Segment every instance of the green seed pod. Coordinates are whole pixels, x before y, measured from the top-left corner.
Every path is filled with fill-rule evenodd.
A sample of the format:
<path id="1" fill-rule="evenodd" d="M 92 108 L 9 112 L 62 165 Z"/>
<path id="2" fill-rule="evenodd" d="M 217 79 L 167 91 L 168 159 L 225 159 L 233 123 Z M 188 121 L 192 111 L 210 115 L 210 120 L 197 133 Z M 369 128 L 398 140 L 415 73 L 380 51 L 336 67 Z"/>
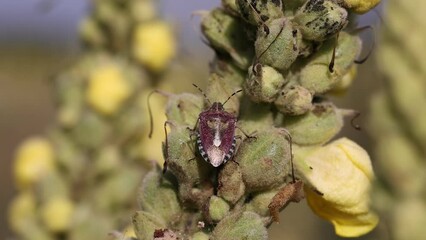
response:
<path id="1" fill-rule="evenodd" d="M 229 81 L 229 79 L 223 78 L 216 74 L 211 74 L 209 79 L 208 86 L 207 95 L 212 103 L 215 102 L 220 102 L 222 103 L 235 92 L 241 89 L 241 87 Z M 231 98 L 229 100 L 226 104 L 226 111 L 234 114 L 237 116 L 239 111 L 239 107 L 240 103 L 239 98 L 242 94 L 238 95 Z"/>
<path id="2" fill-rule="evenodd" d="M 219 173 L 218 181 L 219 183 L 217 195 L 221 197 L 232 204 L 234 204 L 244 195 L 245 191 L 245 186 L 243 180 L 241 171 L 238 164 L 232 163 L 234 162 L 230 162 L 224 166 Z"/>
<path id="3" fill-rule="evenodd" d="M 269 216 L 270 214 L 269 210 L 270 211 L 268 207 L 272 200 L 274 196 L 278 193 L 278 189 L 274 189 L 274 190 L 267 191 L 258 193 L 254 195 L 250 201 L 246 206 L 246 211 L 252 211 L 258 214 L 263 217 Z"/>
<path id="4" fill-rule="evenodd" d="M 319 51 L 310 56 L 306 61 L 305 66 L 301 68 L 299 79 L 299 83 L 308 90 L 316 94 L 322 94 L 334 88 L 338 83 L 342 81 L 343 76 L 349 72 L 361 49 L 361 41 L 359 37 L 345 32 L 340 32 L 336 51 L 336 55 L 334 67 L 334 72 L 330 72 L 329 66 L 333 53 L 333 49 L 335 46 L 335 40 L 333 39 L 326 41 Z"/>
<path id="5" fill-rule="evenodd" d="M 335 1 L 329 0 L 308 0 L 299 10 L 296 14 L 294 18 L 294 22 L 297 27 L 302 33 L 303 38 L 314 41 L 323 41 L 339 32 L 347 24 L 348 20 L 347 21 L 348 14 L 346 10 L 338 5 Z"/>
<path id="6" fill-rule="evenodd" d="M 201 25 L 202 31 L 204 35 L 209 41 L 213 48 L 221 52 L 229 54 L 238 66 L 242 69 L 246 69 L 250 64 L 253 57 L 252 42 L 247 40 L 247 35 L 245 31 L 245 24 L 238 19 L 231 16 L 221 9 L 215 9 L 206 16 L 203 17 Z"/>
<path id="7" fill-rule="evenodd" d="M 244 20 L 248 22 L 253 25 L 261 25 L 268 20 L 280 18 L 284 17 L 283 10 L 283 5 L 281 0 L 240 0 L 234 0 L 239 9 L 239 11 Z"/>
<path id="8" fill-rule="evenodd" d="M 273 68 L 268 66 L 262 66 L 261 64 L 257 64 L 249 68 L 249 74 L 247 79 L 243 86 L 246 93 L 252 101 L 257 102 L 273 102 L 276 98 L 280 90 L 286 82 L 282 74 L 277 71 Z"/>
<path id="9" fill-rule="evenodd" d="M 304 145 L 309 145 L 324 144 L 330 140 L 340 131 L 343 126 L 343 117 L 339 110 L 330 102 L 323 102 L 325 103 L 314 104 L 312 110 L 305 115 L 290 117 L 284 117 L 281 126 L 285 127 L 290 133 L 292 137 L 293 143 Z"/>
<path id="10" fill-rule="evenodd" d="M 138 239 L 143 240 L 151 240 L 153 239 L 155 230 L 162 229 L 166 229 L 167 227 L 166 222 L 157 217 L 156 213 L 151 213 L 143 211 L 137 211 L 133 217 L 133 219 L 132 219 L 136 235 Z"/>
<path id="11" fill-rule="evenodd" d="M 228 215 L 228 214 L 230 210 L 230 206 L 225 200 L 221 198 L 216 196 L 212 196 L 206 208 L 207 212 L 206 213 L 208 219 L 214 222 L 218 222 Z"/>
<path id="12" fill-rule="evenodd" d="M 312 103 L 313 95 L 305 88 L 299 85 L 290 85 L 292 86 L 287 86 L 283 89 L 278 97 L 275 101 L 275 105 L 281 113 L 292 116 L 305 114 L 307 112 L 312 108 Z"/>
<path id="13" fill-rule="evenodd" d="M 219 58 L 215 58 L 211 64 L 210 63 L 211 72 L 216 74 L 222 78 L 222 79 L 226 79 L 228 84 L 232 87 L 240 87 L 244 81 L 246 76 L 246 72 L 240 69 L 234 64 L 231 62 Z"/>
<path id="14" fill-rule="evenodd" d="M 260 103 L 255 103 L 246 97 L 244 97 L 241 104 L 241 111 L 238 122 L 241 129 L 243 129 L 249 133 L 253 133 L 260 130 L 269 128 L 269 126 L 272 126 L 274 122 L 273 113 L 272 113 L 270 104 Z"/>
<path id="15" fill-rule="evenodd" d="M 115 172 L 107 176 L 105 180 L 101 183 L 97 185 L 96 189 L 93 190 L 92 201 L 96 203 L 96 208 L 106 212 L 112 209 L 117 206 L 122 206 L 126 204 L 132 197 L 137 190 L 139 185 L 142 174 L 141 170 L 134 166 L 124 166 L 120 168 L 115 170 Z"/>
<path id="16" fill-rule="evenodd" d="M 83 109 L 84 104 L 83 103 L 84 99 L 83 84 L 80 78 L 72 74 L 61 74 L 56 81 L 56 86 L 57 98 L 60 106 L 58 114 L 58 120 L 61 125 L 66 128 L 74 127 L 79 120 L 81 116 Z"/>
<path id="17" fill-rule="evenodd" d="M 237 5 L 236 0 L 221 0 L 223 8 L 228 12 L 233 15 L 236 16 L 240 16 L 240 11 L 238 6 Z"/>
<path id="18" fill-rule="evenodd" d="M 166 108 L 166 115 L 168 120 L 173 122 L 176 124 L 188 126 L 192 128 L 194 127 L 197 121 L 199 114 L 204 108 L 204 102 L 202 97 L 198 95 L 186 93 L 181 94 L 176 95 L 172 94 L 168 96 L 168 100 Z"/>
<path id="19" fill-rule="evenodd" d="M 262 191 L 276 187 L 282 184 L 290 171 L 290 164 L 291 154 L 287 131 L 281 128 L 271 128 L 257 133 L 256 138 L 250 139 L 246 139 L 241 145 L 235 158 L 235 161 L 238 162 L 242 173 L 246 188 L 246 192 Z"/>
<path id="20" fill-rule="evenodd" d="M 162 178 L 162 174 L 161 170 L 157 167 L 156 167 L 148 173 L 145 177 L 139 192 L 138 201 L 142 210 L 152 214 L 166 222 L 169 222 L 175 218 L 181 211 L 180 204 L 177 195 L 176 188 L 172 182 L 166 178 Z"/>
<path id="21" fill-rule="evenodd" d="M 71 130 L 71 133 L 76 142 L 83 147 L 91 149 L 95 149 L 99 147 L 106 142 L 111 133 L 111 130 L 108 123 L 98 115 L 88 112 L 82 116 L 76 127 Z"/>
<path id="22" fill-rule="evenodd" d="M 193 234 L 191 240 L 210 240 L 210 239 L 209 235 L 203 232 L 197 232 Z"/>
<path id="23" fill-rule="evenodd" d="M 301 32 L 294 28 L 291 22 L 285 18 L 280 18 L 267 22 L 264 27 L 259 27 L 257 37 L 255 44 L 255 50 L 257 59 L 259 63 L 273 67 L 281 71 L 286 71 L 296 59 L 298 57 L 299 53 L 298 45 L 301 40 Z"/>
<path id="24" fill-rule="evenodd" d="M 267 231 L 262 220 L 260 216 L 255 213 L 246 211 L 248 212 L 237 212 L 228 216 L 218 223 L 214 230 L 212 234 L 213 239 L 218 240 L 243 239 L 248 240 L 267 240 L 268 236 Z"/>
<path id="25" fill-rule="evenodd" d="M 195 141 L 191 140 L 190 133 L 186 127 L 180 125 L 177 126 L 171 125 L 171 131 L 168 135 L 168 148 L 164 150 L 167 151 L 166 157 L 167 165 L 169 170 L 177 179 L 180 184 L 187 184 L 192 187 L 203 182 L 210 177 L 212 169 L 211 165 L 194 154 L 196 148 Z"/>

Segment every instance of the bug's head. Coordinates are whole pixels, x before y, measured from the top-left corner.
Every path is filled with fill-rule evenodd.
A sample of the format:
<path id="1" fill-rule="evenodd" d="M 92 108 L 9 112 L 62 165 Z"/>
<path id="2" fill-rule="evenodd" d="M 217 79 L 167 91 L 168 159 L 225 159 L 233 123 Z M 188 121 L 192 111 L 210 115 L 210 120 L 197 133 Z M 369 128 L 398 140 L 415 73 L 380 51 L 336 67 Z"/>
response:
<path id="1" fill-rule="evenodd" d="M 214 102 L 210 108 L 210 110 L 219 111 L 223 111 L 224 109 L 223 104 L 219 102 Z"/>

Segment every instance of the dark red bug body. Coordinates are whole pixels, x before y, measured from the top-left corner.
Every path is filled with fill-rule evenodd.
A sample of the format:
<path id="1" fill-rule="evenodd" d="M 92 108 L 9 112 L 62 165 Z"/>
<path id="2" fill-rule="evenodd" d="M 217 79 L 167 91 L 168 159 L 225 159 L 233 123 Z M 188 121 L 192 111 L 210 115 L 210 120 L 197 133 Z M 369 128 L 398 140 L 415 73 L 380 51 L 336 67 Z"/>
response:
<path id="1" fill-rule="evenodd" d="M 215 167 L 217 167 L 227 162 L 234 155 L 236 143 L 235 137 L 236 117 L 232 114 L 225 111 L 222 104 L 218 102 L 214 102 L 210 108 L 199 115 L 199 126 L 197 138 L 197 145 L 200 153 L 204 160 L 210 163 Z"/>

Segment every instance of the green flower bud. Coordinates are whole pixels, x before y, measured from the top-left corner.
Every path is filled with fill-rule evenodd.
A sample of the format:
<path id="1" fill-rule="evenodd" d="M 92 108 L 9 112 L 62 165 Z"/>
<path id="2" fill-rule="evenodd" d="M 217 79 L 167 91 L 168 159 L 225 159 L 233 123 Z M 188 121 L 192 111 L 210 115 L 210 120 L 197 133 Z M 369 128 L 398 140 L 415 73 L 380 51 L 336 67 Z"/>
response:
<path id="1" fill-rule="evenodd" d="M 211 239 L 208 237 L 210 236 L 203 232 L 195 232 L 197 233 L 193 234 L 191 240 L 207 240 Z"/>
<path id="2" fill-rule="evenodd" d="M 239 165 L 232 162 L 230 162 L 224 166 L 219 173 L 218 179 L 219 183 L 217 195 L 221 197 L 232 204 L 234 204 L 244 195 L 245 191 L 245 186 L 243 180 L 241 171 Z"/>
<path id="3" fill-rule="evenodd" d="M 274 196 L 278 193 L 278 189 L 273 189 L 273 190 L 257 193 L 253 195 L 251 200 L 247 203 L 246 207 L 246 211 L 252 211 L 258 214 L 263 217 L 269 216 L 270 214 L 269 209 L 268 207 L 272 200 Z"/>
<path id="4" fill-rule="evenodd" d="M 277 71 L 273 68 L 268 66 L 262 66 L 261 64 L 257 64 L 249 68 L 249 74 L 247 79 L 244 85 L 245 92 L 253 102 L 273 102 L 276 98 L 280 90 L 286 82 L 282 74 Z"/>
<path id="5" fill-rule="evenodd" d="M 241 87 L 229 81 L 229 79 L 223 78 L 216 74 L 211 74 L 209 79 L 208 86 L 207 95 L 212 103 L 215 102 L 219 102 L 223 103 L 225 101 L 235 92 L 241 89 Z M 229 100 L 226 104 L 226 111 L 235 114 L 237 117 L 239 110 L 240 103 L 239 99 L 242 94 L 239 94 L 229 99 Z"/>
<path id="6" fill-rule="evenodd" d="M 111 133 L 111 129 L 109 127 L 108 123 L 98 115 L 90 112 L 87 112 L 81 119 L 76 127 L 72 129 L 71 133 L 78 144 L 85 148 L 94 149 L 99 147 L 106 142 Z"/>
<path id="7" fill-rule="evenodd" d="M 325 42 L 323 46 L 319 50 L 319 51 L 310 56 L 306 61 L 306 65 L 301 69 L 299 77 L 299 83 L 310 91 L 320 95 L 334 88 L 338 83 L 342 81 L 343 76 L 349 72 L 361 49 L 361 41 L 359 37 L 351 35 L 345 32 L 340 32 L 336 51 L 336 55 L 334 67 L 334 71 L 330 73 L 329 66 L 333 53 L 333 49 L 335 46 L 335 39 L 331 39 Z"/>
<path id="8" fill-rule="evenodd" d="M 221 0 L 223 8 L 228 12 L 233 15 L 236 16 L 240 16 L 240 11 L 238 6 L 237 5 L 236 0 Z"/>
<path id="9" fill-rule="evenodd" d="M 136 235 L 138 239 L 143 240 L 151 240 L 153 239 L 155 230 L 164 229 L 167 227 L 166 222 L 163 220 L 157 217 L 156 213 L 151 213 L 143 211 L 137 211 L 133 217 L 133 223 L 135 230 Z"/>
<path id="10" fill-rule="evenodd" d="M 330 140 L 340 131 L 343 126 L 343 117 L 339 110 L 330 102 L 323 102 L 325 103 L 314 104 L 312 110 L 305 115 L 290 117 L 284 117 L 282 124 L 290 133 L 292 137 L 293 143 L 304 145 L 324 144 Z"/>
<path id="11" fill-rule="evenodd" d="M 246 192 L 252 192 L 270 189 L 281 185 L 290 171 L 290 161 L 291 157 L 290 144 L 288 139 L 288 135 L 285 129 L 279 128 L 271 128 L 257 133 L 255 138 L 245 140 L 241 145 L 235 158 L 235 161 L 238 162 L 241 170 L 246 187 Z"/>
<path id="12" fill-rule="evenodd" d="M 168 96 L 168 100 L 166 108 L 166 115 L 168 120 L 174 122 L 175 124 L 179 124 L 191 127 L 192 128 L 194 127 L 197 121 L 199 114 L 203 110 L 204 106 L 204 102 L 202 97 L 198 95 L 186 93 L 176 95 L 172 94 Z"/>
<path id="13" fill-rule="evenodd" d="M 243 129 L 249 133 L 253 133 L 259 130 L 266 129 L 273 125 L 274 121 L 273 115 L 270 104 L 261 103 L 261 104 L 253 102 L 247 98 L 243 98 L 241 105 L 241 112 L 239 116 L 239 128 Z"/>
<path id="14" fill-rule="evenodd" d="M 146 175 L 143 181 L 141 188 L 139 192 L 138 201 L 140 205 L 142 210 L 155 215 L 156 216 L 166 222 L 170 222 L 174 218 L 181 212 L 181 209 L 179 201 L 177 197 L 176 188 L 172 182 L 166 178 L 162 178 L 162 173 L 158 167 L 156 167 Z"/>
<path id="15" fill-rule="evenodd" d="M 298 57 L 299 53 L 298 45 L 301 40 L 301 35 L 299 31 L 293 28 L 293 26 L 291 22 L 285 18 L 280 18 L 267 22 L 265 27 L 259 27 L 257 37 L 255 44 L 255 50 L 259 63 L 273 67 L 281 71 L 286 71 L 296 59 Z"/>
<path id="16" fill-rule="evenodd" d="M 101 214 L 97 212 L 94 212 L 93 206 L 85 202 L 81 202 L 78 206 L 77 204 L 74 212 L 71 226 L 71 230 L 69 232 L 69 239 L 101 239 L 105 238 L 105 233 L 107 233 L 114 229 L 114 225 L 113 220 L 110 216 Z"/>
<path id="17" fill-rule="evenodd" d="M 94 159 L 94 166 L 93 168 L 97 175 L 101 175 L 110 173 L 114 171 L 116 169 L 120 167 L 122 157 L 118 148 L 114 145 L 107 145 L 100 149 L 99 150 L 96 155 Z"/>
<path id="18" fill-rule="evenodd" d="M 66 128 L 74 127 L 79 120 L 81 116 L 83 109 L 84 104 L 83 103 L 84 99 L 83 84 L 80 78 L 72 74 L 65 74 L 61 75 L 56 80 L 56 85 L 57 97 L 60 106 L 58 114 L 58 120 L 61 125 Z"/>
<path id="19" fill-rule="evenodd" d="M 244 20 L 245 20 L 251 24 L 256 25 L 261 25 L 265 22 L 271 19 L 275 19 L 280 18 L 284 16 L 283 11 L 283 5 L 281 0 L 266 0 L 268 1 L 262 0 L 233 0 L 235 1 Z"/>
<path id="20" fill-rule="evenodd" d="M 251 46 L 253 45 L 251 41 L 247 41 L 247 35 L 244 29 L 244 23 L 237 19 L 229 15 L 223 9 L 215 9 L 202 19 L 201 27 L 204 35 L 209 41 L 213 48 L 219 51 L 229 54 L 235 62 L 240 68 L 245 69 L 249 66 L 253 57 L 253 52 Z"/>
<path id="21" fill-rule="evenodd" d="M 210 177 L 210 172 L 213 170 L 210 164 L 196 156 L 194 152 L 196 148 L 195 141 L 191 140 L 190 132 L 185 126 L 176 126 L 172 125 L 171 131 L 168 135 L 168 148 L 164 150 L 167 151 L 167 166 L 169 170 L 177 179 L 180 184 L 188 184 L 192 187 L 201 183 Z"/>
<path id="22" fill-rule="evenodd" d="M 212 234 L 213 239 L 218 240 L 243 239 L 248 240 L 267 240 L 268 236 L 267 231 L 262 220 L 260 216 L 255 213 L 246 211 L 248 212 L 238 212 L 228 216 L 218 223 Z"/>
<path id="23" fill-rule="evenodd" d="M 55 171 L 51 172 L 49 172 L 48 175 L 44 176 L 38 184 L 37 186 L 37 190 L 36 194 L 39 200 L 43 202 L 47 201 L 55 197 L 68 197 L 70 193 L 69 194 L 69 190 L 70 186 L 69 185 L 64 178 L 59 172 Z"/>
<path id="24" fill-rule="evenodd" d="M 322 41 L 336 34 L 347 24 L 347 20 L 348 14 L 346 10 L 338 5 L 335 1 L 329 0 L 308 0 L 299 10 L 295 16 L 294 21 L 298 28 L 302 33 L 303 38 L 306 39 L 316 41 Z"/>
<path id="25" fill-rule="evenodd" d="M 279 111 L 286 115 L 301 115 L 307 112 L 312 109 L 312 103 L 313 95 L 305 88 L 299 85 L 290 85 L 292 86 L 287 86 L 283 89 L 278 97 L 274 102 Z"/>
<path id="26" fill-rule="evenodd" d="M 225 200 L 221 198 L 216 196 L 212 196 L 208 204 L 207 209 L 207 213 L 208 219 L 214 222 L 218 222 L 224 218 L 228 214 L 230 210 L 230 206 Z"/>
<path id="27" fill-rule="evenodd" d="M 235 87 L 240 87 L 244 81 L 246 76 L 246 72 L 240 69 L 234 64 L 226 60 L 223 60 L 219 58 L 215 58 L 211 64 L 210 63 L 211 72 L 216 74 L 222 78 L 227 80 L 227 82 L 230 86 Z"/>

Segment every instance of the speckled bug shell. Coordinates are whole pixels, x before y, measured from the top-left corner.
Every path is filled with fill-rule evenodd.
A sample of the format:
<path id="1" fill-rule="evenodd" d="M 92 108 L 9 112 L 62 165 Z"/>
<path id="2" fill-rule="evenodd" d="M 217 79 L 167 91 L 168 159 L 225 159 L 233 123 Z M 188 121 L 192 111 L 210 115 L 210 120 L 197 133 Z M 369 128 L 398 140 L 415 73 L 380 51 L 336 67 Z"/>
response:
<path id="1" fill-rule="evenodd" d="M 216 167 L 227 162 L 234 155 L 236 143 L 235 138 L 236 117 L 232 114 L 225 111 L 222 104 L 216 101 L 210 108 L 199 115 L 199 125 L 197 143 L 199 151 L 204 160 Z"/>

